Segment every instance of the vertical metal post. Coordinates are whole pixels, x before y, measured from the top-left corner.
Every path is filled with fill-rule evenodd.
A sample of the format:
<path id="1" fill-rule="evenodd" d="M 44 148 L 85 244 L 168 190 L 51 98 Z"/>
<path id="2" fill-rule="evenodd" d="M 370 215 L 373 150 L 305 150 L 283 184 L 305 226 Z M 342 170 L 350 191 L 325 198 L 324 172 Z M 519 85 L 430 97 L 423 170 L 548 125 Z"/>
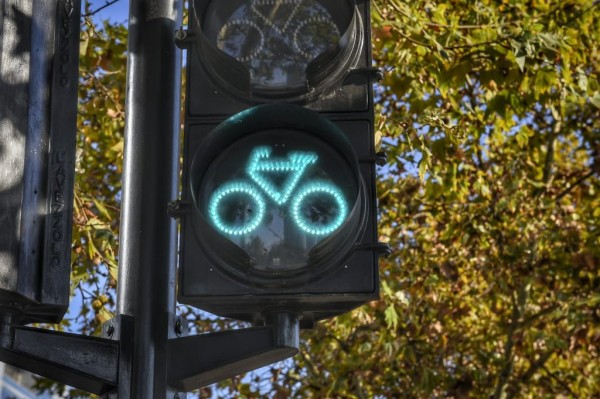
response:
<path id="1" fill-rule="evenodd" d="M 118 295 L 117 306 L 121 344 L 118 398 L 167 398 L 167 357 L 166 351 L 170 316 L 175 310 L 176 252 L 176 224 L 167 214 L 168 202 L 177 197 L 179 150 L 179 125 L 180 55 L 175 46 L 175 33 L 182 10 L 182 0 L 130 0 L 125 143 L 122 214 L 120 240 Z"/>

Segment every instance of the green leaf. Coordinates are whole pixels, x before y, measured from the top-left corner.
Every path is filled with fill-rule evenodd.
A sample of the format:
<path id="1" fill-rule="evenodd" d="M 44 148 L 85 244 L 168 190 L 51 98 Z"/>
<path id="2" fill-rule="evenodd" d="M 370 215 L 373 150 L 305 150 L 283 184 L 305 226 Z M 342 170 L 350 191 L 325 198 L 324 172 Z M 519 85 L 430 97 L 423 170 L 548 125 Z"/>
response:
<path id="1" fill-rule="evenodd" d="M 399 318 L 394 306 L 388 306 L 385 311 L 385 320 L 388 327 L 393 330 L 396 330 L 399 322 Z"/>
<path id="2" fill-rule="evenodd" d="M 116 281 L 118 281 L 118 266 L 116 262 L 112 259 L 107 257 L 106 262 L 106 263 L 108 267 L 110 277 L 112 278 Z"/>
<path id="3" fill-rule="evenodd" d="M 581 91 L 586 92 L 588 87 L 588 80 L 587 76 L 583 73 L 579 73 L 578 76 L 578 85 Z"/>
<path id="4" fill-rule="evenodd" d="M 589 99 L 592 104 L 599 109 L 600 109 L 600 93 L 596 93 L 594 96 Z"/>
<path id="5" fill-rule="evenodd" d="M 520 148 L 524 148 L 528 145 L 530 137 L 534 136 L 534 132 L 527 126 L 522 126 L 516 134 L 515 137 Z"/>
<path id="6" fill-rule="evenodd" d="M 102 202 L 101 202 L 94 198 L 92 198 L 92 200 L 97 209 L 99 210 L 102 215 L 107 221 L 111 221 L 111 216 L 107 209 Z"/>
<path id="7" fill-rule="evenodd" d="M 535 87 L 536 91 L 542 94 L 549 92 L 551 88 L 555 87 L 558 82 L 558 76 L 555 70 L 551 70 L 545 68 L 538 70 L 536 75 L 535 82 Z"/>
<path id="8" fill-rule="evenodd" d="M 515 57 L 515 60 L 518 66 L 520 71 L 523 72 L 525 71 L 526 57 L 527 56 L 523 55 L 521 56 Z"/>
<path id="9" fill-rule="evenodd" d="M 98 315 L 99 319 L 101 322 L 105 322 L 114 318 L 115 316 L 113 312 L 112 312 L 104 306 L 101 308 L 100 309 Z"/>

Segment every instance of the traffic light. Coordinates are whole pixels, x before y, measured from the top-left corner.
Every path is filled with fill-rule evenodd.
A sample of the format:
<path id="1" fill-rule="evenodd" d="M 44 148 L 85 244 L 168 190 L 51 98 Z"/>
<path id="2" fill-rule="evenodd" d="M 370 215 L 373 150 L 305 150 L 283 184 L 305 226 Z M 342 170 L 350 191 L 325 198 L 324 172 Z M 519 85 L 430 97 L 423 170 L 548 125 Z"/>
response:
<path id="1" fill-rule="evenodd" d="M 375 174 L 375 163 L 382 158 L 374 150 L 372 85 L 379 72 L 371 67 L 369 16 L 369 1 L 313 0 L 196 0 L 191 3 L 189 37 L 179 39 L 188 46 L 188 62 L 182 199 L 173 210 L 181 216 L 179 301 L 223 316 L 246 320 L 260 320 L 268 313 L 287 312 L 302 315 L 304 324 L 345 312 L 378 296 L 378 260 L 382 247 L 377 240 Z"/>

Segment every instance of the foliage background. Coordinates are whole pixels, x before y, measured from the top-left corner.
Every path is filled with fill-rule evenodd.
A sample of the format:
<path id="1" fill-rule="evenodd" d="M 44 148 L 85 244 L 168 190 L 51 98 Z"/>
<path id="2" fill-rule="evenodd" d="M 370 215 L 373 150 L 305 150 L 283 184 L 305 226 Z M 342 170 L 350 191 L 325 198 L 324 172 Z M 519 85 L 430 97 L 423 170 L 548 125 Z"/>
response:
<path id="1" fill-rule="evenodd" d="M 600 2 L 589 0 L 372 0 L 374 62 L 386 71 L 385 79 L 377 88 L 377 144 L 388 153 L 390 163 L 379 173 L 380 239 L 395 249 L 392 256 L 381 261 L 381 300 L 319 325 L 313 331 L 303 332 L 302 351 L 293 361 L 199 391 L 201 397 L 478 398 L 591 398 L 600 396 L 600 184 L 600 48 Z M 79 158 L 75 200 L 72 291 L 84 303 L 56 328 L 98 335 L 100 323 L 110 318 L 115 299 L 123 135 L 127 28 L 121 24 L 92 19 L 97 4 L 87 4 L 82 23 L 78 150 Z M 218 319 L 182 306 L 178 311 L 189 320 L 193 332 L 235 327 L 235 322 Z M 71 397 L 81 394 L 41 379 L 39 386 Z"/>

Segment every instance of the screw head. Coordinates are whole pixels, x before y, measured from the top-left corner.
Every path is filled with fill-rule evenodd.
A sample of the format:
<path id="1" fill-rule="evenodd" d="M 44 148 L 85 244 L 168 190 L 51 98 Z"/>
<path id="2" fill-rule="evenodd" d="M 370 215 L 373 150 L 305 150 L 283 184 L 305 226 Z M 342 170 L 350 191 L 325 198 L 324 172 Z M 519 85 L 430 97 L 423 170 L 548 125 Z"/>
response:
<path id="1" fill-rule="evenodd" d="M 181 321 L 181 319 L 177 319 L 176 323 L 175 324 L 175 332 L 177 336 L 181 336 L 183 332 L 183 327 Z"/>

